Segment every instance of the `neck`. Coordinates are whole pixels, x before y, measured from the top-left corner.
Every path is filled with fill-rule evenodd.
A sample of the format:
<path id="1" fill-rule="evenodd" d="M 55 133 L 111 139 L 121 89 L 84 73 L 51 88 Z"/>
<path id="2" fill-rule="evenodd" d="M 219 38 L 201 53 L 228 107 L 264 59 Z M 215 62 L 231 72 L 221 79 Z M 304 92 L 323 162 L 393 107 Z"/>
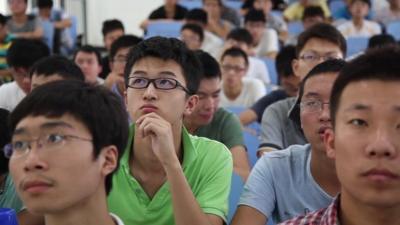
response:
<path id="1" fill-rule="evenodd" d="M 16 14 L 12 15 L 13 22 L 14 21 L 17 23 L 25 23 L 27 20 L 27 15 L 25 14 Z"/>
<path id="2" fill-rule="evenodd" d="M 354 24 L 356 28 L 361 28 L 363 24 L 364 19 L 362 18 L 358 18 L 354 17 L 353 20 L 353 24 Z"/>
<path id="3" fill-rule="evenodd" d="M 49 10 L 39 10 L 39 16 L 43 19 L 49 19 L 50 17 L 51 11 Z"/>
<path id="4" fill-rule="evenodd" d="M 358 224 L 369 225 L 383 224 L 388 225 L 396 225 L 400 224 L 400 207 L 399 205 L 392 207 L 387 207 L 367 205 L 359 201 L 355 198 L 351 197 L 351 195 L 344 190 L 343 190 L 340 197 L 340 219 L 342 225 L 360 225 Z"/>
<path id="5" fill-rule="evenodd" d="M 185 116 L 184 120 L 184 124 L 186 128 L 190 134 L 194 134 L 196 131 L 200 126 L 197 125 L 190 116 Z"/>
<path id="6" fill-rule="evenodd" d="M 311 174 L 318 185 L 328 194 L 333 197 L 339 193 L 340 189 L 340 183 L 337 177 L 335 167 L 334 161 L 327 157 L 324 150 L 319 150 L 313 149 L 312 152 L 310 166 Z"/>
<path id="7" fill-rule="evenodd" d="M 235 87 L 229 87 L 225 85 L 224 86 L 223 90 L 225 95 L 226 95 L 227 98 L 231 100 L 235 100 L 240 94 L 242 90 L 242 83 L 241 83 Z"/>

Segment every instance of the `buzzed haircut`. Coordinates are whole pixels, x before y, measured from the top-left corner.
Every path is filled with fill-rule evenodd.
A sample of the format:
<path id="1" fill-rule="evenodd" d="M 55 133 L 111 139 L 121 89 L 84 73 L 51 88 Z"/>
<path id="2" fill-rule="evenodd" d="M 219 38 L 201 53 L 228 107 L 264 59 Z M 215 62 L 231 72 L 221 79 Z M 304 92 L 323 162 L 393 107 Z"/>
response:
<path id="1" fill-rule="evenodd" d="M 361 2 L 366 3 L 369 7 L 370 9 L 371 7 L 371 1 L 369 0 L 351 0 L 350 3 L 350 5 L 355 3 L 356 2 Z"/>
<path id="2" fill-rule="evenodd" d="M 53 1 L 51 0 L 37 0 L 37 6 L 39 9 L 44 8 L 52 8 L 53 6 Z"/>
<path id="3" fill-rule="evenodd" d="M 186 23 L 188 24 L 184 24 L 181 29 L 181 32 L 185 30 L 189 30 L 198 35 L 199 37 L 200 42 L 203 42 L 204 38 L 204 32 L 203 28 L 196 24 L 190 23 Z"/>
<path id="4" fill-rule="evenodd" d="M 73 56 L 73 61 L 75 61 L 76 57 L 79 52 L 82 52 L 91 54 L 95 54 L 98 64 L 101 65 L 101 56 L 99 50 L 98 50 L 94 47 L 90 45 L 85 45 L 80 48 L 76 50 Z"/>
<path id="5" fill-rule="evenodd" d="M 28 69 L 37 61 L 42 58 L 50 55 L 50 49 L 45 43 L 40 40 L 24 39 L 15 39 L 7 52 L 7 62 L 10 67 L 19 68 L 23 68 Z"/>
<path id="6" fill-rule="evenodd" d="M 196 55 L 199 59 L 201 63 L 203 70 L 203 79 L 209 79 L 216 78 L 221 79 L 221 72 L 219 64 L 215 58 L 213 57 L 208 53 L 202 50 L 196 50 L 195 53 Z"/>
<path id="7" fill-rule="evenodd" d="M 241 49 L 236 47 L 231 47 L 233 48 L 230 48 L 225 51 L 224 52 L 221 57 L 221 62 L 226 56 L 237 57 L 242 57 L 245 61 L 246 66 L 250 65 L 249 64 L 249 62 L 247 54 Z"/>
<path id="8" fill-rule="evenodd" d="M 111 62 L 119 50 L 123 48 L 129 48 L 134 46 L 141 42 L 143 39 L 134 35 L 124 35 L 116 39 L 111 45 L 109 58 Z"/>
<path id="9" fill-rule="evenodd" d="M 108 33 L 109 33 L 116 30 L 120 30 L 118 29 L 125 31 L 123 23 L 120 20 L 116 19 L 113 19 L 109 20 L 105 20 L 102 25 L 102 33 L 104 38 Z"/>
<path id="10" fill-rule="evenodd" d="M 185 16 L 185 20 L 196 21 L 204 25 L 207 25 L 208 21 L 207 12 L 204 10 L 199 8 L 195 8 L 187 12 Z"/>
<path id="11" fill-rule="evenodd" d="M 304 11 L 302 18 L 303 21 L 308 18 L 312 18 L 317 17 L 325 18 L 325 15 L 321 7 L 319 6 L 309 6 L 305 8 Z"/>
<path id="12" fill-rule="evenodd" d="M 241 28 L 234 28 L 236 29 L 232 29 L 228 34 L 226 38 L 226 40 L 234 40 L 238 42 L 243 42 L 250 46 L 253 42 L 253 38 L 249 31 L 247 29 Z"/>
<path id="13" fill-rule="evenodd" d="M 392 35 L 388 34 L 377 34 L 379 35 L 375 35 L 369 38 L 368 45 L 368 49 L 379 47 L 383 47 L 389 45 L 397 45 L 395 38 Z"/>
<path id="14" fill-rule="evenodd" d="M 244 21 L 245 24 L 249 22 L 261 22 L 266 23 L 266 17 L 263 11 L 262 10 L 250 9 L 245 16 Z"/>
<path id="15" fill-rule="evenodd" d="M 63 80 L 76 80 L 83 81 L 85 80 L 84 75 L 80 68 L 73 62 L 62 56 L 48 56 L 50 57 L 43 58 L 35 63 L 30 70 L 29 74 L 32 79 L 33 74 L 41 76 L 48 77 L 56 74 L 62 77 Z"/>

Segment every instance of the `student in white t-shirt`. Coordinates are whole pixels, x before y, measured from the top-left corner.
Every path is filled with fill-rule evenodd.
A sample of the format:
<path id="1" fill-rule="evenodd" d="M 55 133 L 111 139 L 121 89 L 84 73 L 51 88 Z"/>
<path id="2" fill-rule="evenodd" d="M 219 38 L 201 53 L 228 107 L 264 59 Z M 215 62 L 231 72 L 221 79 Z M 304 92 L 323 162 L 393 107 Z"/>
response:
<path id="1" fill-rule="evenodd" d="M 251 78 L 244 78 L 245 75 L 248 69 L 249 63 L 246 53 L 242 50 L 238 48 L 230 48 L 224 52 L 221 58 L 221 67 L 223 84 L 221 96 L 220 107 L 230 107 L 234 106 L 243 107 L 249 107 L 253 104 L 266 93 L 265 87 L 261 81 L 257 79 Z"/>

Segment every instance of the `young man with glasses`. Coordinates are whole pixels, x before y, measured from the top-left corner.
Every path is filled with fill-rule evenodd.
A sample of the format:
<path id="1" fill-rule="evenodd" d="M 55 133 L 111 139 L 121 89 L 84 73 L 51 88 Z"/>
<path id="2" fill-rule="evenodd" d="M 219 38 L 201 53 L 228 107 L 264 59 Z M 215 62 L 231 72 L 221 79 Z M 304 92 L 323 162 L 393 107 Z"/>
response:
<path id="1" fill-rule="evenodd" d="M 333 160 L 329 159 L 326 154 L 323 139 L 324 132 L 331 127 L 329 112 L 329 99 L 333 84 L 345 62 L 341 60 L 329 60 L 318 65 L 305 77 L 300 86 L 300 94 L 297 103 L 300 107 L 300 117 L 303 130 L 310 144 L 302 145 L 293 145 L 284 150 L 268 153 L 262 157 L 252 170 L 245 186 L 240 200 L 238 209 L 233 219 L 232 225 L 244 224 L 249 225 L 265 225 L 267 221 L 273 219 L 277 223 L 327 206 L 339 191 L 340 185 L 337 179 Z"/>
<path id="2" fill-rule="evenodd" d="M 233 164 L 231 155 L 228 149 L 221 143 L 208 139 L 190 135 L 183 125 L 183 115 L 192 112 L 198 100 L 196 93 L 201 79 L 201 64 L 193 52 L 186 48 L 183 42 L 173 38 L 154 37 L 143 41 L 134 47 L 129 53 L 125 73 L 125 77 L 127 88 L 125 99 L 127 109 L 133 122 L 130 128 L 128 145 L 122 158 L 120 168 L 113 180 L 114 187 L 110 194 L 108 201 L 111 211 L 121 217 L 126 224 L 161 224 L 194 225 L 198 224 L 221 225 L 226 222 L 228 197 Z"/>
<path id="3" fill-rule="evenodd" d="M 118 168 L 119 160 L 125 147 L 128 135 L 127 115 L 119 98 L 103 87 L 93 86 L 80 81 L 54 81 L 37 88 L 25 98 L 21 102 L 11 114 L 10 119 L 12 135 L 11 143 L 4 148 L 5 155 L 10 158 L 9 163 L 10 171 L 18 193 L 28 211 L 36 215 L 44 215 L 45 225 L 77 224 L 96 225 L 123 225 L 122 221 L 117 216 L 108 214 L 106 197 L 112 187 L 112 178 L 114 171 Z"/>
<path id="4" fill-rule="evenodd" d="M 344 38 L 338 30 L 332 26 L 328 24 L 321 23 L 313 26 L 300 35 L 296 47 L 296 57 L 292 62 L 293 73 L 302 80 L 310 70 L 318 64 L 328 59 L 340 59 L 345 57 L 346 49 L 346 42 Z M 265 152 L 284 149 L 294 144 L 303 144 L 308 143 L 302 131 L 299 117 L 299 109 L 296 104 L 296 97 L 285 99 L 270 105 L 263 113 L 261 125 L 261 142 L 259 152 L 261 154 Z"/>

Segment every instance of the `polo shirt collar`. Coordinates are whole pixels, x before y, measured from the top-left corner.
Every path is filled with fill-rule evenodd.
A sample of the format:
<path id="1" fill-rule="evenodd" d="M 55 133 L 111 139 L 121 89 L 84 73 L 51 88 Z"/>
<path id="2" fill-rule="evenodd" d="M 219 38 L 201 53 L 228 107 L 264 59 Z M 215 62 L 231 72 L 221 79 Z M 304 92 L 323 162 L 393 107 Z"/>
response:
<path id="1" fill-rule="evenodd" d="M 301 127 L 300 112 L 300 99 L 298 95 L 296 98 L 295 104 L 293 104 L 290 110 L 289 110 L 287 115 L 290 120 L 291 120 L 300 127 Z"/>

